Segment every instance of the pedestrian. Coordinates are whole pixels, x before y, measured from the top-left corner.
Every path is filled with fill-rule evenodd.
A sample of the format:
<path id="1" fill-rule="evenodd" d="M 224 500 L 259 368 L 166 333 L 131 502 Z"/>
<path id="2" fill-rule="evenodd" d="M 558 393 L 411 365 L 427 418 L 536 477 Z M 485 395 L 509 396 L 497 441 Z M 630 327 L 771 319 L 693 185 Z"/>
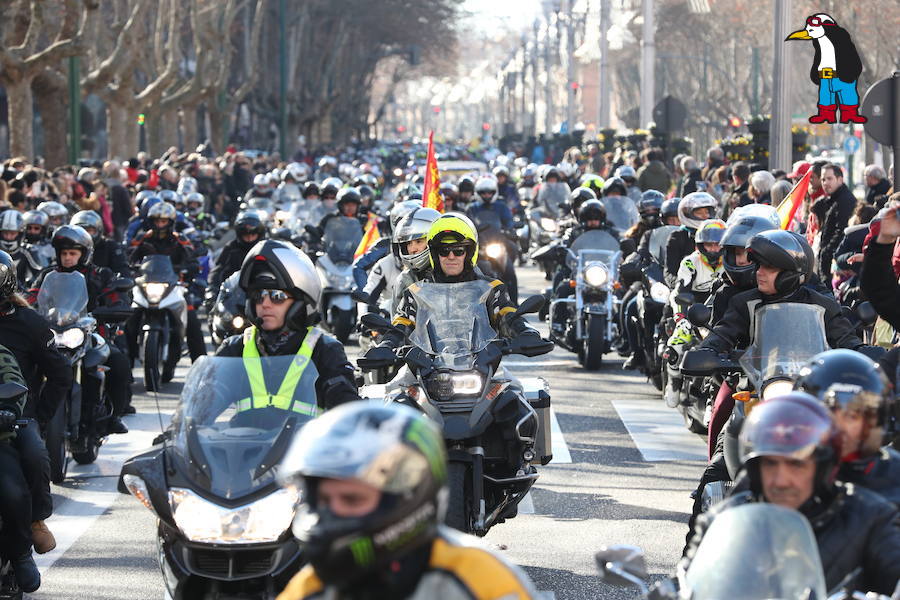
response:
<path id="1" fill-rule="evenodd" d="M 643 192 L 649 190 L 656 190 L 664 194 L 668 192 L 671 186 L 672 178 L 662 161 L 663 153 L 660 148 L 647 148 L 641 152 L 642 157 L 644 164 L 637 170 L 637 180 L 639 188 Z"/>
<path id="2" fill-rule="evenodd" d="M 832 164 L 827 164 L 822 169 L 822 188 L 828 195 L 816 204 L 821 206 L 818 212 L 824 214 L 820 240 L 820 251 L 818 257 L 818 272 L 823 282 L 830 282 L 834 254 L 843 237 L 845 229 L 856 205 L 856 199 L 844 182 L 843 172 L 839 166 Z"/>
<path id="3" fill-rule="evenodd" d="M 107 161 L 103 166 L 103 175 L 105 184 L 107 188 L 106 200 L 110 208 L 115 240 L 121 242 L 124 237 L 124 232 L 133 213 L 130 195 L 121 182 L 121 165 L 116 161 Z"/>
<path id="4" fill-rule="evenodd" d="M 880 165 L 870 164 L 865 167 L 864 176 L 867 189 L 865 200 L 870 204 L 882 208 L 887 198 L 888 193 L 891 187 L 891 183 L 886 177 L 884 169 Z"/>
<path id="5" fill-rule="evenodd" d="M 763 170 L 752 172 L 749 180 L 748 195 L 752 202 L 758 204 L 772 204 L 772 200 L 770 195 L 770 191 L 775 182 L 774 176 L 770 172 Z"/>

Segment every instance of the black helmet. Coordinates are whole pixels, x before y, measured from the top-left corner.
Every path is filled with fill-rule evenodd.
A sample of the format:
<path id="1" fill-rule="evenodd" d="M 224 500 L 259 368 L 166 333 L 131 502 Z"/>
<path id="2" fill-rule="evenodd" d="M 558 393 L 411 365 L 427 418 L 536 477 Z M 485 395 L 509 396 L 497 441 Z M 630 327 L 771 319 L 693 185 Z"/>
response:
<path id="1" fill-rule="evenodd" d="M 257 327 L 261 324 L 256 315 L 255 304 L 251 298 L 251 292 L 258 289 L 277 289 L 289 292 L 295 301 L 285 316 L 285 326 L 298 331 L 313 323 L 321 296 L 321 282 L 314 265 L 307 255 L 291 244 L 275 240 L 265 240 L 257 243 L 246 255 L 240 268 L 239 285 L 247 295 L 245 312 Z"/>
<path id="2" fill-rule="evenodd" d="M 893 433 L 897 410 L 897 405 L 891 385 L 878 364 L 860 352 L 844 349 L 827 350 L 815 356 L 800 372 L 794 388 L 816 397 L 832 411 L 848 411 L 860 414 L 865 418 L 859 448 L 843 448 L 844 452 L 858 452 L 861 457 L 875 455 L 884 443 L 885 432 Z"/>
<path id="3" fill-rule="evenodd" d="M 627 188 L 625 183 L 620 177 L 613 177 L 608 179 L 604 182 L 603 193 L 604 197 L 612 195 L 627 196 Z"/>
<path id="4" fill-rule="evenodd" d="M 304 426 L 293 441 L 279 467 L 279 478 L 285 485 L 298 489 L 301 500 L 292 528 L 318 578 L 328 585 L 338 586 L 356 583 L 363 577 L 390 568 L 390 564 L 415 552 L 426 552 L 446 511 L 447 458 L 440 430 L 419 412 L 399 404 L 379 405 L 363 402 L 355 402 L 338 406 Z M 338 516 L 324 503 L 320 504 L 318 489 L 324 480 L 352 480 L 366 484 L 380 491 L 380 500 L 371 512 L 361 516 Z"/>
<path id="5" fill-rule="evenodd" d="M 643 192 L 637 206 L 639 214 L 644 223 L 650 227 L 656 227 L 660 225 L 660 215 L 662 206 L 665 199 L 662 193 L 656 190 L 648 190 Z"/>
<path id="6" fill-rule="evenodd" d="M 6 302 L 18 289 L 17 269 L 15 263 L 10 255 L 4 251 L 0 250 L 0 301 L 6 306 Z"/>
<path id="7" fill-rule="evenodd" d="M 357 190 L 361 199 L 369 199 L 370 201 L 374 199 L 376 195 L 375 189 L 367 184 L 364 184 L 357 187 Z"/>
<path id="8" fill-rule="evenodd" d="M 61 266 L 60 254 L 63 249 L 76 249 L 81 251 L 81 255 L 77 264 L 74 268 L 83 267 L 90 263 L 93 252 L 93 239 L 83 228 L 77 225 L 64 225 L 56 229 L 52 237 L 52 245 L 56 252 L 57 264 Z"/>
<path id="9" fill-rule="evenodd" d="M 310 181 L 305 183 L 302 190 L 302 194 L 303 198 L 307 198 L 312 195 L 320 196 L 320 192 L 319 187 L 314 181 Z"/>
<path id="10" fill-rule="evenodd" d="M 589 188 L 584 187 L 580 187 L 574 189 L 570 194 L 570 201 L 572 208 L 572 212 L 577 215 L 582 205 L 587 202 L 593 200 L 597 201 L 597 197 L 594 191 Z"/>
<path id="11" fill-rule="evenodd" d="M 675 197 L 664 201 L 661 207 L 661 218 L 677 217 L 679 216 L 678 209 L 681 198 Z"/>
<path id="12" fill-rule="evenodd" d="M 147 217 L 151 222 L 151 226 L 157 237 L 162 238 L 167 236 L 174 231 L 177 215 L 177 211 L 173 205 L 165 201 L 161 201 L 152 205 L 147 213 Z M 161 228 L 157 226 L 155 222 L 158 219 L 168 219 L 169 223 L 165 226 Z"/>
<path id="13" fill-rule="evenodd" d="M 265 236 L 266 228 L 258 211 L 250 209 L 240 212 L 236 217 L 234 225 L 236 234 L 240 243 L 240 236 L 247 234 L 257 233 L 261 238 Z"/>
<path id="14" fill-rule="evenodd" d="M 459 193 L 469 192 L 474 194 L 475 187 L 475 183 L 472 177 L 467 175 L 459 179 L 457 187 Z"/>
<path id="15" fill-rule="evenodd" d="M 761 232 L 776 229 L 771 220 L 761 217 L 747 215 L 739 218 L 728 226 L 721 242 L 724 252 L 723 264 L 725 275 L 732 284 L 740 288 L 749 289 L 755 286 L 755 275 L 756 267 L 752 262 L 742 266 L 736 264 L 735 249 L 744 249 L 752 237 Z"/>
<path id="16" fill-rule="evenodd" d="M 320 191 L 320 195 L 323 199 L 327 195 L 336 197 L 338 192 L 341 188 L 340 179 L 333 177 L 331 177 L 323 181 Z"/>
<path id="17" fill-rule="evenodd" d="M 788 294 L 796 290 L 807 281 L 812 270 L 814 257 L 812 250 L 803 236 L 782 230 L 770 230 L 754 235 L 748 243 L 749 257 L 756 264 L 766 264 L 781 270 L 776 279 L 775 284 L 776 292 L 780 295 Z"/>
<path id="18" fill-rule="evenodd" d="M 94 232 L 92 236 L 94 243 L 100 241 L 103 231 L 103 223 L 102 218 L 97 212 L 90 210 L 83 210 L 76 213 L 72 218 L 70 222 L 71 225 L 77 225 L 83 228 L 87 231 L 87 227 L 93 228 Z"/>
<path id="19" fill-rule="evenodd" d="M 814 495 L 826 499 L 833 487 L 837 464 L 841 455 L 840 438 L 830 413 L 816 398 L 805 393 L 795 391 L 764 402 L 755 407 L 743 424 L 739 440 L 741 458 L 749 477 L 751 489 L 758 494 L 763 492 L 758 458 L 765 456 L 776 456 L 803 460 L 811 457 L 817 463 Z"/>
<path id="20" fill-rule="evenodd" d="M 586 227 L 587 221 L 599 220 L 602 228 L 606 223 L 607 213 L 604 205 L 600 200 L 592 199 L 582 204 L 578 213 L 578 220 L 581 225 Z"/>

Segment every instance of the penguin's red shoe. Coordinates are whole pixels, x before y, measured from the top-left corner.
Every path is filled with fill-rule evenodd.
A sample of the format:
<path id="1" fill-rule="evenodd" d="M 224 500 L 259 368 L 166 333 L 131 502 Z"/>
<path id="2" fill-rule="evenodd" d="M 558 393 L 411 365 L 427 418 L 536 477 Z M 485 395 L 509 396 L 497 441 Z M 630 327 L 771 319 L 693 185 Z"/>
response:
<path id="1" fill-rule="evenodd" d="M 858 114 L 858 105 L 840 105 L 840 123 L 867 123 L 867 117 Z"/>
<path id="2" fill-rule="evenodd" d="M 837 105 L 823 105 L 817 105 L 819 113 L 808 118 L 808 121 L 813 124 L 828 123 L 837 123 Z"/>

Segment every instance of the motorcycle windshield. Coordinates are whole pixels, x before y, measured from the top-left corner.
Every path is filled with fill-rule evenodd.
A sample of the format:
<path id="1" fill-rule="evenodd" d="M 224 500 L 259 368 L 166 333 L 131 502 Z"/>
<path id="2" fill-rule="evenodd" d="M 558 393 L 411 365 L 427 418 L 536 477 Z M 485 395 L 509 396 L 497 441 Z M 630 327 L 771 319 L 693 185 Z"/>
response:
<path id="1" fill-rule="evenodd" d="M 491 233 L 495 235 L 502 231 L 502 224 L 498 213 L 492 209 L 486 208 L 480 210 L 474 211 L 470 214 L 473 222 L 476 226 L 479 236 L 486 236 L 490 237 Z"/>
<path id="2" fill-rule="evenodd" d="M 630 198 L 621 196 L 608 196 L 601 199 L 607 211 L 607 221 L 622 233 L 634 225 L 639 219 L 639 214 L 634 202 Z"/>
<path id="3" fill-rule="evenodd" d="M 318 373 L 313 363 L 304 357 L 290 355 L 253 358 L 203 356 L 194 363 L 187 375 L 178 406 L 173 417 L 173 449 L 183 468 L 183 472 L 197 488 L 226 499 L 241 498 L 275 481 L 276 469 L 296 432 L 317 414 L 316 382 Z"/>
<path id="4" fill-rule="evenodd" d="M 740 364 L 745 371 L 752 384 L 759 390 L 764 382 L 773 377 L 786 377 L 793 378 L 813 356 L 828 349 L 824 325 L 825 308 L 811 304 L 783 302 L 761 306 L 753 314 L 751 328 L 753 332 L 752 342 L 740 359 Z"/>
<path id="5" fill-rule="evenodd" d="M 562 182 L 552 182 L 542 184 L 538 194 L 537 203 L 549 212 L 549 216 L 556 219 L 562 217 L 565 213 L 561 207 L 562 204 L 568 203 L 570 192 L 568 185 Z"/>
<path id="6" fill-rule="evenodd" d="M 670 237 L 672 233 L 680 227 L 673 225 L 666 225 L 657 228 L 652 231 L 650 238 L 649 251 L 654 260 L 661 265 L 664 263 L 664 253 Z"/>
<path id="7" fill-rule="evenodd" d="M 572 269 L 577 268 L 579 257 L 582 265 L 590 261 L 601 261 L 611 267 L 614 254 L 619 252 L 619 241 L 607 231 L 601 230 L 590 230 L 583 233 L 575 240 L 570 248 L 572 254 L 568 256 L 567 264 Z"/>
<path id="8" fill-rule="evenodd" d="M 330 219 L 325 226 L 323 238 L 325 249 L 328 256 L 334 263 L 351 263 L 355 252 L 363 235 L 363 231 L 360 222 L 354 218 L 341 216 Z"/>
<path id="9" fill-rule="evenodd" d="M 795 511 L 766 503 L 752 503 L 724 510 L 715 519 L 702 540 L 684 578 L 681 594 L 694 600 L 719 600 L 726 598 L 737 600 L 826 598 L 825 580 L 815 537 L 805 517 Z"/>
<path id="10" fill-rule="evenodd" d="M 416 301 L 416 326 L 410 337 L 410 343 L 435 356 L 446 366 L 460 365 L 462 369 L 470 367 L 461 363 L 483 349 L 498 336 L 491 324 L 487 310 L 486 302 L 492 288 L 488 282 L 481 280 L 449 284 L 424 282 L 409 287 Z"/>
<path id="11" fill-rule="evenodd" d="M 233 315 L 243 313 L 244 307 L 246 300 L 246 294 L 239 284 L 240 270 L 225 279 L 222 285 L 221 294 L 222 301 L 227 311 Z"/>
<path id="12" fill-rule="evenodd" d="M 88 301 L 88 295 L 85 277 L 80 272 L 64 272 L 52 271 L 45 276 L 38 294 L 37 301 L 39 312 L 43 315 L 53 324 L 59 326 L 66 326 L 74 322 L 85 313 Z"/>
<path id="13" fill-rule="evenodd" d="M 145 258 L 140 265 L 141 276 L 144 283 L 152 282 L 167 283 L 174 283 L 179 280 L 174 270 L 170 257 L 165 255 L 153 255 Z"/>

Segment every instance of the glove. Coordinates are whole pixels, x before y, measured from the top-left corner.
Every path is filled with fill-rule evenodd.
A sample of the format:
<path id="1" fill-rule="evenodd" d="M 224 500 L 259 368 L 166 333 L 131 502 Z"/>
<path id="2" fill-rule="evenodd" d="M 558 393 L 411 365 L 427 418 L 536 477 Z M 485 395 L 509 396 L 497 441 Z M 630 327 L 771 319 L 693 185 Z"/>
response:
<path id="1" fill-rule="evenodd" d="M 10 432 L 14 431 L 16 423 L 17 416 L 14 412 L 6 410 L 0 410 L 0 432 Z"/>
<path id="2" fill-rule="evenodd" d="M 397 360 L 397 356 L 392 348 L 385 346 L 375 346 L 367 351 L 363 357 L 358 360 L 358 365 L 363 369 L 376 369 L 394 364 Z"/>

